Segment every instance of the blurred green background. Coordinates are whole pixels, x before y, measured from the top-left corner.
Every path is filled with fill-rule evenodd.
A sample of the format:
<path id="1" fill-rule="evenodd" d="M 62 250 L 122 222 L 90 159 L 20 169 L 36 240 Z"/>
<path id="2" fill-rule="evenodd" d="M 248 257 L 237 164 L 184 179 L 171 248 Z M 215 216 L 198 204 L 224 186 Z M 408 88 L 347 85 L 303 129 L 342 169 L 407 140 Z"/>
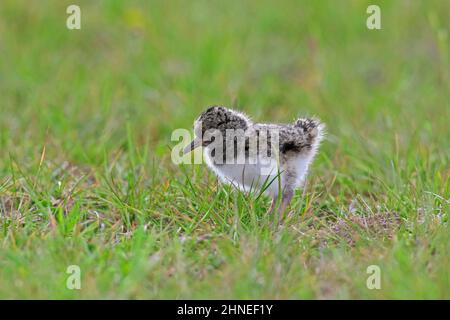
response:
<path id="1" fill-rule="evenodd" d="M 0 11 L 0 298 L 22 297 L 61 298 L 441 298 L 449 298 L 448 259 L 448 236 L 450 129 L 449 1 L 80 1 L 29 1 L 1 0 Z M 264 221 L 267 201 L 234 194 L 229 188 L 220 186 L 205 166 L 177 167 L 170 162 L 171 134 L 175 128 L 189 128 L 200 112 L 213 103 L 238 108 L 259 122 L 290 122 L 299 116 L 314 115 L 326 122 L 328 135 L 314 164 L 305 194 L 297 194 L 293 209 L 300 218 L 273 235 Z M 70 264 L 82 265 L 84 291 L 65 290 L 65 267 Z M 382 265 L 384 290 L 369 291 L 365 286 L 366 266 L 374 263 Z M 66 29 L 66 7 L 72 3 L 81 7 L 81 30 Z M 376 3 L 381 9 L 381 30 L 366 29 L 367 5 Z M 357 217 L 373 216 L 376 229 L 347 217 L 356 210 Z M 402 221 L 394 227 L 375 219 L 391 215 Z M 335 231 L 339 220 L 352 221 L 346 234 Z"/>

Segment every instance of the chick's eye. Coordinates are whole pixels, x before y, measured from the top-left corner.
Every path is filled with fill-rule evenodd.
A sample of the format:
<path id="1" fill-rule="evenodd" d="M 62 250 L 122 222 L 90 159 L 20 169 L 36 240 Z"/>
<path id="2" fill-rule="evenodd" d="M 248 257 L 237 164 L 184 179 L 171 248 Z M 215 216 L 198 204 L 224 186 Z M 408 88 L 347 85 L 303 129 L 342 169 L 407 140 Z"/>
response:
<path id="1" fill-rule="evenodd" d="M 213 136 L 211 137 L 205 138 L 203 139 L 203 143 L 204 145 L 208 145 L 213 142 L 215 141 L 215 137 Z"/>

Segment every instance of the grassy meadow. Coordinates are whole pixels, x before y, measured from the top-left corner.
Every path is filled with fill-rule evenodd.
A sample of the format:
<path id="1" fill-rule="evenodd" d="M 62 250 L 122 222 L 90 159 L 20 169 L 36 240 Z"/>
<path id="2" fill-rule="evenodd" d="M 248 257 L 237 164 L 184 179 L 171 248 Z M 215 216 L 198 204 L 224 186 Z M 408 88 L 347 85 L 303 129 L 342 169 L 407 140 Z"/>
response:
<path id="1" fill-rule="evenodd" d="M 1 0 L 0 5 L 0 298 L 81 299 L 426 299 L 450 299 L 449 263 L 450 153 L 450 1 L 192 1 L 49 1 Z M 193 121 L 208 105 L 221 104 L 241 110 L 260 122 L 291 122 L 299 116 L 316 116 L 326 123 L 328 134 L 311 169 L 305 188 L 296 192 L 288 219 L 278 228 L 271 227 L 272 218 L 265 215 L 270 199 L 238 192 L 221 184 L 205 165 L 175 165 L 171 160 L 171 133 L 178 128 L 191 129 Z M 77 3 L 81 9 L 81 30 L 66 29 L 66 7 Z M 367 5 L 380 5 L 382 30 L 367 30 Z M 69 265 L 79 265 L 81 272 L 81 290 L 70 290 L 66 286 Z M 368 266 L 377 265 L 381 272 L 381 289 L 367 289 Z"/>

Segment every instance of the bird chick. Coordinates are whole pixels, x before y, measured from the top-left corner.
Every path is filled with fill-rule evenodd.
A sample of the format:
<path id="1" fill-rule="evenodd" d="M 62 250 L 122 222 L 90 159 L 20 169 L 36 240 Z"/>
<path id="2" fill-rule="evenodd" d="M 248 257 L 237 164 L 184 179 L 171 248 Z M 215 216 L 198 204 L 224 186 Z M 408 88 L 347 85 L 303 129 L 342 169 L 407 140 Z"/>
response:
<path id="1" fill-rule="evenodd" d="M 194 121 L 194 139 L 184 150 L 185 155 L 200 146 L 204 148 L 204 154 L 206 163 L 220 178 L 223 182 L 231 184 L 239 189 L 247 192 L 255 189 L 263 192 L 273 199 L 269 211 L 274 212 L 279 194 L 282 199 L 279 211 L 282 214 L 290 203 L 294 194 L 294 190 L 301 186 L 310 165 L 317 151 L 324 134 L 324 126 L 318 119 L 298 119 L 292 124 L 270 124 L 254 123 L 243 113 L 220 106 L 211 106 Z"/>

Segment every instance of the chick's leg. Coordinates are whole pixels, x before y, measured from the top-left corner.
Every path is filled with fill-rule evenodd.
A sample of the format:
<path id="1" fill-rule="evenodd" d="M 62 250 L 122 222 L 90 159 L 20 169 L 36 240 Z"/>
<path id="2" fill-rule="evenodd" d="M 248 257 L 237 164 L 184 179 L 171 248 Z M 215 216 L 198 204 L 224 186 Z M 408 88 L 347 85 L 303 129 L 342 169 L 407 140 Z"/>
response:
<path id="1" fill-rule="evenodd" d="M 285 190 L 284 189 L 282 196 L 282 200 L 281 205 L 279 211 L 280 216 L 280 220 L 283 220 L 284 216 L 284 213 L 291 201 L 294 193 L 293 190 L 289 189 Z"/>
<path id="2" fill-rule="evenodd" d="M 276 207 L 277 199 L 277 197 L 274 197 L 271 202 L 270 208 L 268 209 L 267 214 L 271 215 L 274 211 Z"/>

